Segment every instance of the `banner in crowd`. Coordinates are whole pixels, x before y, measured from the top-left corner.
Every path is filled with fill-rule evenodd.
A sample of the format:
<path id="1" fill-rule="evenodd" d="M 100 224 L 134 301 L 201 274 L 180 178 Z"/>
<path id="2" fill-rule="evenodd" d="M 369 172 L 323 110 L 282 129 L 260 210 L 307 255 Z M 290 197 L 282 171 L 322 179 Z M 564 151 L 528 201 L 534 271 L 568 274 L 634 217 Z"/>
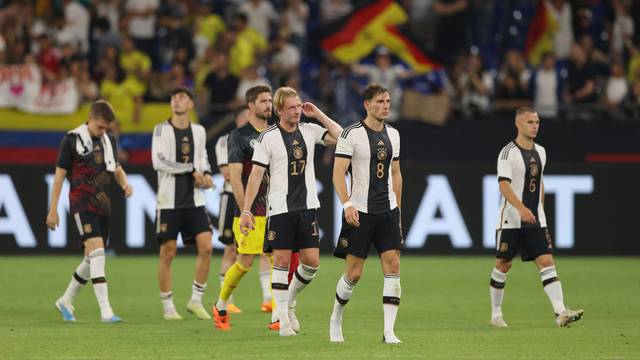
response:
<path id="1" fill-rule="evenodd" d="M 74 80 L 70 78 L 50 84 L 44 84 L 42 78 L 39 68 L 33 64 L 23 64 L 21 65 L 0 65 L 0 108 L 15 108 L 28 113 L 47 115 L 54 114 L 69 114 L 73 113 L 77 110 L 79 103 L 78 92 Z"/>
<path id="2" fill-rule="evenodd" d="M 476 164 L 404 166 L 403 172 L 402 221 L 406 253 L 427 254 L 493 254 L 495 247 L 495 228 L 498 216 L 500 195 L 493 164 Z M 551 167 L 545 172 L 544 187 L 546 194 L 545 205 L 550 231 L 556 251 L 561 254 L 620 255 L 640 255 L 640 232 L 634 212 L 620 210 L 620 204 L 629 200 L 629 190 L 640 181 L 640 166 L 579 164 L 581 165 Z M 68 212 L 67 185 L 63 190 L 59 206 L 60 226 L 55 232 L 47 230 L 45 224 L 53 176 L 53 168 L 48 166 L 0 166 L 0 254 L 78 253 L 80 244 L 75 222 Z M 141 254 L 157 254 L 158 245 L 155 238 L 156 192 L 156 173 L 149 167 L 134 167 L 128 166 L 129 182 L 134 187 L 134 195 L 125 200 L 119 188 L 114 191 L 109 248 L 118 253 Z M 342 209 L 331 184 L 331 171 L 327 168 L 318 168 L 318 188 L 321 205 L 319 216 L 322 251 L 327 254 L 335 243 L 341 223 Z M 219 191 L 207 191 L 207 208 L 213 224 L 217 224 Z M 223 181 L 221 174 L 215 174 L 215 182 L 220 190 Z M 220 249 L 221 245 L 217 240 L 218 232 L 214 229 L 214 246 Z"/>

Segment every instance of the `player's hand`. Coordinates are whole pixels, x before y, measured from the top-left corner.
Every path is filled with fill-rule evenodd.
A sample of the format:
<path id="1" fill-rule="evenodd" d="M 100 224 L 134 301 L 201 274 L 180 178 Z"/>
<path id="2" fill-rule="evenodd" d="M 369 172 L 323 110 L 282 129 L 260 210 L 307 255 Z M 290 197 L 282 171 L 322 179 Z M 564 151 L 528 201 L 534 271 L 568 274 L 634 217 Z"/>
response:
<path id="1" fill-rule="evenodd" d="M 536 223 L 536 219 L 534 215 L 531 211 L 531 210 L 525 207 L 523 207 L 523 208 L 519 210 L 519 214 L 522 220 L 526 223 L 530 224 L 534 224 Z"/>
<path id="2" fill-rule="evenodd" d="M 122 187 L 124 194 L 125 197 L 127 198 L 133 195 L 133 188 L 128 184 L 126 184 L 126 185 Z"/>
<path id="3" fill-rule="evenodd" d="M 192 175 L 194 179 L 194 186 L 198 188 L 203 187 L 204 181 L 204 176 L 201 172 L 195 171 L 192 174 Z"/>
<path id="4" fill-rule="evenodd" d="M 345 219 L 347 223 L 355 227 L 359 227 L 360 223 L 359 222 L 359 213 L 355 207 L 351 206 L 347 208 L 346 208 L 344 212 Z"/>
<path id="5" fill-rule="evenodd" d="M 48 214 L 46 219 L 46 223 L 47 227 L 51 230 L 55 230 L 56 228 L 59 224 L 59 219 L 57 211 L 55 209 L 51 209 Z"/>
<path id="6" fill-rule="evenodd" d="M 207 174 L 203 176 L 203 183 L 202 188 L 204 189 L 208 189 L 213 188 L 213 180 L 211 176 Z"/>
<path id="7" fill-rule="evenodd" d="M 306 102 L 302 104 L 302 111 L 303 113 L 306 117 L 315 118 L 319 115 L 320 111 L 321 112 L 317 106 L 310 102 Z"/>
<path id="8" fill-rule="evenodd" d="M 253 216 L 250 212 L 246 211 L 243 211 L 240 217 L 239 225 L 241 233 L 246 236 L 250 231 L 254 229 L 254 220 Z"/>

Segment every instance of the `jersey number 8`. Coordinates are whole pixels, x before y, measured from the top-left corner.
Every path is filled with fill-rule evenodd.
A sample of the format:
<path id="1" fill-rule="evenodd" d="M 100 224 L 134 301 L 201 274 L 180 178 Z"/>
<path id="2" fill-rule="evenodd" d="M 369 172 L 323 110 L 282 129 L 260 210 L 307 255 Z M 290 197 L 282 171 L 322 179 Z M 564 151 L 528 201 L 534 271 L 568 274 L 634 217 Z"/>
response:
<path id="1" fill-rule="evenodd" d="M 376 170 L 377 168 L 376 175 L 378 179 L 382 179 L 384 177 L 384 173 L 385 169 L 384 163 L 377 163 Z"/>

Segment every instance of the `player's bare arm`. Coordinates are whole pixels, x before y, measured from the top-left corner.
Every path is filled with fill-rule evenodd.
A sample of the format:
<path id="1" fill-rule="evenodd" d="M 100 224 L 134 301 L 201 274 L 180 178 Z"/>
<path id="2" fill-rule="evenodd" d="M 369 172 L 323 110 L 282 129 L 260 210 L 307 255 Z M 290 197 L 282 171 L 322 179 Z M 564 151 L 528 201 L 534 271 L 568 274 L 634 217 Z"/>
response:
<path id="1" fill-rule="evenodd" d="M 230 181 L 229 165 L 223 165 L 221 166 L 219 166 L 219 170 L 223 177 L 225 181 Z"/>
<path id="2" fill-rule="evenodd" d="M 333 184 L 340 201 L 345 207 L 344 212 L 346 221 L 351 225 L 357 227 L 360 225 L 359 220 L 359 214 L 356 208 L 349 202 L 349 198 L 347 192 L 346 177 L 346 173 L 350 163 L 350 159 L 340 157 L 336 157 L 334 162 L 333 179 Z"/>
<path id="3" fill-rule="evenodd" d="M 64 169 L 56 166 L 50 204 L 51 204 L 46 220 L 46 224 L 49 229 L 54 230 L 59 224 L 59 218 L 57 210 L 58 206 L 58 203 L 63 183 L 67 173 L 68 172 Z"/>
<path id="4" fill-rule="evenodd" d="M 536 219 L 532 212 L 520 201 L 515 193 L 512 189 L 510 181 L 506 180 L 501 180 L 499 183 L 500 191 L 506 200 L 517 209 L 523 221 L 526 223 L 534 224 L 536 221 Z"/>
<path id="5" fill-rule="evenodd" d="M 247 235 L 249 231 L 253 230 L 254 224 L 253 216 L 251 213 L 251 208 L 256 197 L 266 169 L 263 167 L 254 165 L 248 180 L 244 199 L 244 203 L 241 208 L 242 210 L 239 224 L 241 232 L 245 235 Z"/>
<path id="6" fill-rule="evenodd" d="M 332 145 L 336 143 L 338 138 L 344 129 L 336 122 L 329 117 L 320 110 L 317 106 L 310 102 L 306 102 L 302 104 L 302 111 L 305 116 L 313 118 L 317 120 L 328 130 L 329 134 L 324 139 L 325 145 Z"/>
<path id="7" fill-rule="evenodd" d="M 229 169 L 229 174 L 230 182 L 235 199 L 238 207 L 241 208 L 244 203 L 244 188 L 242 182 L 242 175 L 243 163 L 231 163 L 228 165 Z"/>
<path id="8" fill-rule="evenodd" d="M 127 178 L 127 176 L 125 172 L 121 166 L 117 166 L 114 174 L 116 181 L 122 189 L 124 193 L 125 197 L 130 197 L 133 193 L 133 189 L 129 184 Z"/>

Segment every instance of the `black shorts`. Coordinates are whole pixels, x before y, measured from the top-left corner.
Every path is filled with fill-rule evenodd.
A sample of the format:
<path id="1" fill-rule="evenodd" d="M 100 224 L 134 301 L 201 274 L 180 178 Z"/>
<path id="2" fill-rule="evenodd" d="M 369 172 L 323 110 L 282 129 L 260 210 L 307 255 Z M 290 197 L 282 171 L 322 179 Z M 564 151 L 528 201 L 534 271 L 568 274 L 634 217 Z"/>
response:
<path id="1" fill-rule="evenodd" d="M 180 209 L 162 209 L 157 212 L 156 226 L 157 239 L 160 245 L 169 240 L 176 240 L 179 232 L 185 244 L 194 244 L 196 235 L 205 232 L 211 232 L 211 225 L 209 217 L 204 206 L 199 207 Z"/>
<path id="2" fill-rule="evenodd" d="M 82 211 L 84 212 L 75 213 L 73 217 L 82 242 L 83 242 L 90 238 L 97 237 L 101 237 L 106 247 L 109 235 L 109 217 L 98 215 L 90 212 Z"/>
<path id="3" fill-rule="evenodd" d="M 553 249 L 550 235 L 547 228 L 533 227 L 532 228 L 512 229 L 504 229 L 496 231 L 496 256 L 497 258 L 510 260 L 514 258 L 519 249 L 522 261 L 529 261 L 533 260 L 539 256 L 553 253 Z"/>
<path id="4" fill-rule="evenodd" d="M 235 199 L 233 194 L 229 192 L 222 192 L 220 199 L 220 208 L 217 228 L 219 232 L 218 240 L 225 245 L 230 245 L 235 244 L 233 230 L 233 223 L 236 207 Z"/>
<path id="5" fill-rule="evenodd" d="M 346 255 L 352 255 L 363 259 L 367 258 L 370 247 L 373 245 L 379 254 L 389 250 L 402 250 L 404 241 L 402 235 L 400 225 L 400 212 L 398 208 L 392 210 L 381 214 L 370 214 L 359 212 L 359 217 L 360 227 L 354 227 L 347 223 L 343 214 L 342 221 L 342 227 L 340 233 L 334 252 L 334 256 L 341 258 L 346 258 Z"/>
<path id="6" fill-rule="evenodd" d="M 319 233 L 317 215 L 315 209 L 310 209 L 284 213 L 268 217 L 267 224 L 266 239 L 264 247 L 265 252 L 270 252 L 274 249 L 279 250 L 283 249 L 296 251 L 301 249 L 312 248 L 319 248 Z"/>

